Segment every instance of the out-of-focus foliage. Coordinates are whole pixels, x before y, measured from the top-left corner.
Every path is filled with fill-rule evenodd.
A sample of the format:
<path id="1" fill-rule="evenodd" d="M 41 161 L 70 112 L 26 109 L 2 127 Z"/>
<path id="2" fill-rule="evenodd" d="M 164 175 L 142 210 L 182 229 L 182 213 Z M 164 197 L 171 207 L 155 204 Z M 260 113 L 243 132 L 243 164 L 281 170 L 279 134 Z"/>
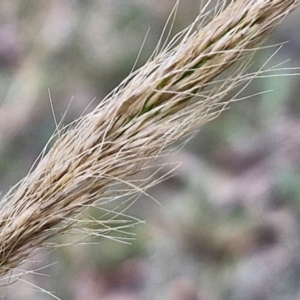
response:
<path id="1" fill-rule="evenodd" d="M 175 176 L 149 191 L 162 206 L 143 196 L 127 213 L 148 222 L 131 229 L 136 239 L 129 245 L 103 239 L 97 240 L 95 245 L 77 245 L 60 248 L 53 251 L 39 250 L 34 258 L 38 262 L 28 263 L 21 268 L 41 269 L 38 273 L 49 275 L 25 275 L 30 284 L 20 281 L 1 291 L 5 299 L 52 299 L 49 294 L 39 291 L 32 284 L 52 292 L 62 299 L 119 300 L 154 299 L 187 300 L 197 299 L 205 300 L 226 299 L 261 300 L 300 299 L 300 233 L 300 190 L 299 185 L 300 153 L 299 76 L 274 76 L 278 74 L 290 74 L 291 69 L 271 72 L 270 77 L 257 79 L 241 93 L 240 98 L 263 91 L 272 91 L 232 104 L 232 108 L 216 120 L 206 126 L 171 160 L 182 161 Z M 89 111 L 130 72 L 146 36 L 137 67 L 147 60 L 159 40 L 162 30 L 175 1 L 142 0 L 38 1 L 4 1 L 0 8 L 0 175 L 1 189 L 5 191 L 25 175 L 55 129 L 49 98 L 49 89 L 56 119 L 60 120 L 68 109 L 64 124 L 74 120 L 85 110 Z M 298 29 L 300 13 L 299 9 L 277 30 L 267 44 L 277 44 L 290 40 L 268 63 L 269 68 L 290 59 L 280 67 L 288 68 L 300 66 Z M 187 0 L 180 3 L 172 31 L 174 35 L 191 22 L 199 12 L 200 0 Z M 254 58 L 251 70 L 259 69 L 279 47 L 275 46 L 259 52 Z M 60 244 L 76 242 L 65 235 L 58 239 Z"/>

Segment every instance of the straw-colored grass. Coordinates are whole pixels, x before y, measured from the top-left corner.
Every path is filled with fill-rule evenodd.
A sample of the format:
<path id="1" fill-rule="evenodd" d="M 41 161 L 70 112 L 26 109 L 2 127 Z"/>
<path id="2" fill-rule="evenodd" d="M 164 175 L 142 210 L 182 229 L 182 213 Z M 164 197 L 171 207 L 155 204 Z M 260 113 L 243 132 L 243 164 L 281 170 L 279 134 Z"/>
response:
<path id="1" fill-rule="evenodd" d="M 239 0 L 231 2 L 229 6 L 219 5 L 219 10 L 208 24 L 204 25 L 207 13 L 203 10 L 195 22 L 172 40 L 168 46 L 157 50 L 149 61 L 143 67 L 129 75 L 93 112 L 82 117 L 71 125 L 55 134 L 57 139 L 50 151 L 42 157 L 30 173 L 3 197 L 0 213 L 0 252 L 1 258 L 0 273 L 2 277 L 10 270 L 18 266 L 36 248 L 44 245 L 48 239 L 79 224 L 80 215 L 89 207 L 113 200 L 124 192 L 129 197 L 141 193 L 147 186 L 156 183 L 147 180 L 135 181 L 131 176 L 153 166 L 153 162 L 165 153 L 165 149 L 172 144 L 219 115 L 233 99 L 223 102 L 224 97 L 235 87 L 254 76 L 241 75 L 242 67 L 222 79 L 218 77 L 223 71 L 246 55 L 253 52 L 270 34 L 286 15 L 299 5 L 299 0 Z M 118 188 L 120 183 L 125 183 L 127 187 L 125 191 Z"/>

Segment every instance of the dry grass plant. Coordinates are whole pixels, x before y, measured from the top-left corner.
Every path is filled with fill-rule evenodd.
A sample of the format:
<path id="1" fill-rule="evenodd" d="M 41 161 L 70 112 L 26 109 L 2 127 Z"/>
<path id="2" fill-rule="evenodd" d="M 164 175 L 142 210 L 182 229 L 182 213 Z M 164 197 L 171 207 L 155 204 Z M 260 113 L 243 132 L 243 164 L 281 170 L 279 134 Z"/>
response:
<path id="1" fill-rule="evenodd" d="M 18 266 L 37 248 L 45 245 L 50 238 L 69 229 L 85 228 L 92 235 L 104 235 L 114 231 L 122 233 L 124 227 L 129 226 L 126 222 L 116 221 L 125 217 L 125 210 L 136 198 L 150 186 L 157 183 L 153 176 L 138 179 L 132 176 L 144 170 L 151 169 L 157 159 L 172 152 L 168 147 L 194 131 L 204 124 L 218 116 L 237 96 L 226 101 L 221 100 L 237 86 L 261 74 L 244 74 L 246 64 L 240 64 L 233 73 L 227 74 L 225 78 L 218 77 L 224 70 L 254 51 L 271 33 L 287 14 L 299 5 L 299 0 L 238 0 L 230 2 L 227 7 L 224 2 L 220 2 L 215 11 L 212 19 L 208 22 L 209 13 L 204 6 L 195 22 L 178 35 L 167 45 L 158 45 L 151 58 L 143 67 L 133 72 L 89 114 L 85 115 L 63 129 L 59 129 L 49 142 L 55 141 L 50 151 L 46 154 L 47 146 L 35 165 L 26 177 L 9 191 L 2 199 L 0 214 L 0 230 L 1 249 L 0 277 L 4 278 L 10 270 Z M 96 221 L 86 213 L 88 207 L 96 207 L 101 210 L 104 217 Z M 114 209 L 106 211 L 103 205 L 124 197 L 127 199 Z M 102 227 L 94 230 L 91 222 L 99 223 Z"/>

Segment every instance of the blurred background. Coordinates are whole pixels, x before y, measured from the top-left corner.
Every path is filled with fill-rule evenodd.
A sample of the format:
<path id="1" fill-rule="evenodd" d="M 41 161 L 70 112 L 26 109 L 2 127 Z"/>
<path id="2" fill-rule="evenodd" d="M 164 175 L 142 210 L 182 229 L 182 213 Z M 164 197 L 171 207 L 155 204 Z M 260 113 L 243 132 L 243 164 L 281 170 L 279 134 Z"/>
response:
<path id="1" fill-rule="evenodd" d="M 35 271 L 39 274 L 28 274 L 19 281 L 0 289 L 0 298 L 8 300 L 55 299 L 47 291 L 64 300 L 135 300 L 146 299 L 187 300 L 278 300 L 300 299 L 300 107 L 299 96 L 300 76 L 287 76 L 298 71 L 282 70 L 277 73 L 287 75 L 256 79 L 240 96 L 244 97 L 264 91 L 271 91 L 234 104 L 216 120 L 202 127 L 199 133 L 172 159 L 182 162 L 174 176 L 148 191 L 160 204 L 144 196 L 126 213 L 146 222 L 127 230 L 136 236 L 130 245 L 104 239 L 97 240 L 95 245 L 77 245 L 62 247 L 56 250 L 42 249 L 21 268 Z M 0 185 L 3 194 L 25 175 L 55 129 L 49 97 L 50 92 L 56 118 L 60 119 L 67 109 L 65 124 L 77 119 L 89 104 L 88 112 L 131 71 L 144 39 L 147 35 L 137 66 L 141 66 L 151 54 L 159 39 L 165 23 L 176 0 L 88 0 L 16 1 L 2 0 L 0 8 Z M 300 66 L 299 8 L 282 23 L 265 45 L 274 45 L 289 41 L 270 59 L 269 67 L 285 62 L 281 67 L 291 68 Z M 180 3 L 172 32 L 173 35 L 191 23 L 199 12 L 200 0 L 185 0 Z M 257 70 L 279 47 L 274 46 L 257 53 L 253 61 L 253 70 Z M 58 237 L 59 244 L 73 242 L 69 236 Z"/>

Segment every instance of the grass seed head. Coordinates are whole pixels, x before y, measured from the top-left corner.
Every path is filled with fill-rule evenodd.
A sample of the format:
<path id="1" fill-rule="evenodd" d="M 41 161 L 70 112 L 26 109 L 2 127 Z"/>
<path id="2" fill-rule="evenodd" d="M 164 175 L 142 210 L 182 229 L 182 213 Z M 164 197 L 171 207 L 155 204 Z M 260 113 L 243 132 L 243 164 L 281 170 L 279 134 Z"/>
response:
<path id="1" fill-rule="evenodd" d="M 221 101 L 235 87 L 254 75 L 241 75 L 242 66 L 222 80 L 218 77 L 222 72 L 248 54 L 253 52 L 270 34 L 288 13 L 299 5 L 299 1 L 293 0 L 234 0 L 223 10 L 214 15 L 209 24 L 203 25 L 205 13 L 200 14 L 196 21 L 171 41 L 169 45 L 155 54 L 143 67 L 129 75 L 115 90 L 102 101 L 94 111 L 82 117 L 73 124 L 57 133 L 58 138 L 49 152 L 39 160 L 33 171 L 3 197 L 0 213 L 0 233 L 1 247 L 0 276 L 4 276 L 9 270 L 16 267 L 36 248 L 45 244 L 48 239 L 71 228 L 83 226 L 79 216 L 89 207 L 98 206 L 118 198 L 120 193 L 131 199 L 155 183 L 152 176 L 138 181 L 131 176 L 153 166 L 153 161 L 164 154 L 167 147 L 216 117 L 225 109 L 230 101 Z M 112 222 L 125 214 L 126 205 L 116 210 L 108 211 L 104 213 Z M 102 234 L 114 229 L 103 220 L 103 229 L 97 233 Z M 126 184 L 126 189 L 120 187 L 120 183 Z M 121 225 L 114 230 L 123 230 Z"/>

